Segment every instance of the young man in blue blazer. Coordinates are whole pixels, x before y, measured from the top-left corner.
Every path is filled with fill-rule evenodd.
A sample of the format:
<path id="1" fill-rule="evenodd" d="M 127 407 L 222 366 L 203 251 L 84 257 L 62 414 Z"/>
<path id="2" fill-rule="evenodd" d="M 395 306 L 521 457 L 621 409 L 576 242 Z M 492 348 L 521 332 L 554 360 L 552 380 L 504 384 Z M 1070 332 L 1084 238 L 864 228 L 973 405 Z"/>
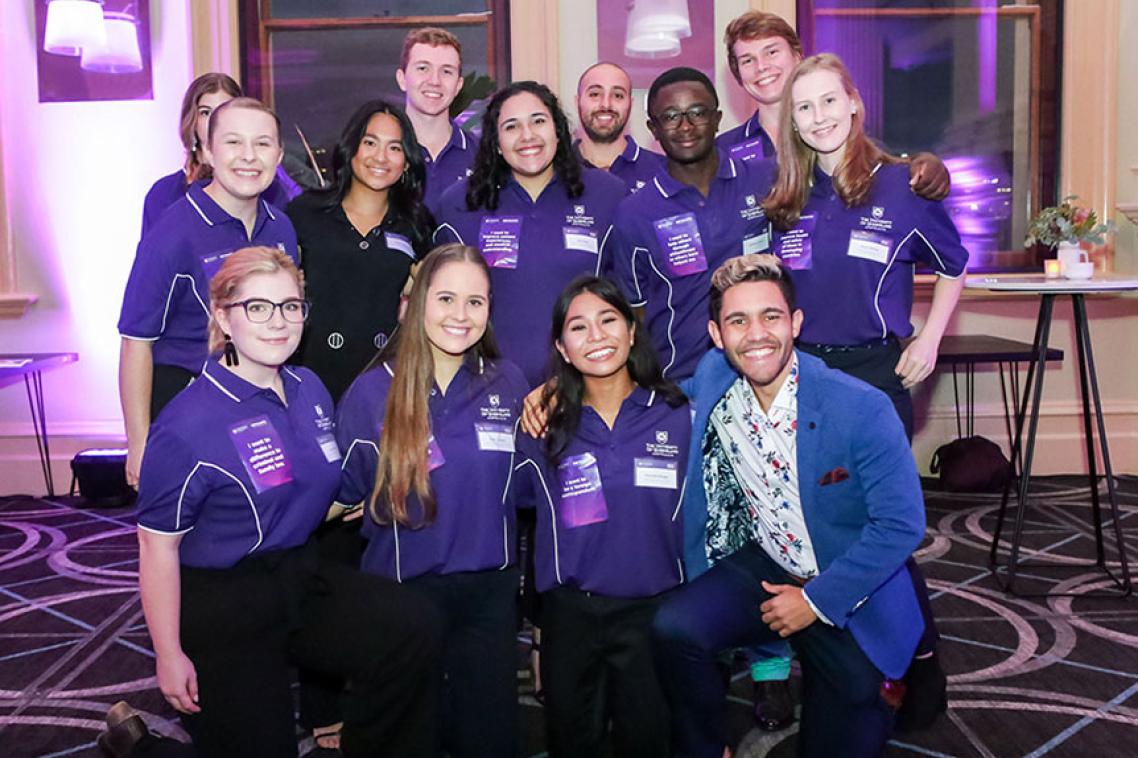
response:
<path id="1" fill-rule="evenodd" d="M 913 585 L 903 565 L 924 535 L 925 519 L 920 481 L 904 430 L 886 395 L 793 349 L 803 316 L 795 307 L 793 286 L 773 255 L 745 255 L 726 262 L 712 277 L 710 334 L 715 346 L 684 387 L 694 406 L 693 432 L 684 501 L 685 560 L 689 568 L 707 566 L 709 550 L 727 538 L 720 529 L 749 528 L 748 543 L 678 590 L 659 611 L 655 624 L 659 672 L 671 701 L 677 752 L 691 758 L 728 756 L 723 711 L 725 683 L 716 663 L 722 650 L 785 638 L 796 650 L 803 669 L 804 695 L 798 750 L 804 756 L 877 756 L 889 738 L 900 693 L 892 683 L 904 676 L 924 627 Z"/>

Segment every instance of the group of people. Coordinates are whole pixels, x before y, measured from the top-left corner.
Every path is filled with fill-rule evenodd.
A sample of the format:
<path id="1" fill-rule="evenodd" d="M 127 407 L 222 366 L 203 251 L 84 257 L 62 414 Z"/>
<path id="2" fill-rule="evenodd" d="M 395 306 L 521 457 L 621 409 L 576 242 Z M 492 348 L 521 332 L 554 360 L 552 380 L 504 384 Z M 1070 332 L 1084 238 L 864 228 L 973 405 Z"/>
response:
<path id="1" fill-rule="evenodd" d="M 364 756 L 514 756 L 517 738 L 518 532 L 530 523 L 530 569 L 550 756 L 615 756 L 728 756 L 723 653 L 745 648 L 759 695 L 756 716 L 763 728 L 782 729 L 794 716 L 786 680 L 795 654 L 803 676 L 800 755 L 878 755 L 895 726 L 926 726 L 946 704 L 928 592 L 912 555 L 924 534 L 923 500 L 912 453 L 910 388 L 928 376 L 961 287 L 967 254 L 941 202 L 949 186 L 943 163 L 928 153 L 902 161 L 864 135 L 864 105 L 846 67 L 832 54 L 804 57 L 794 30 L 776 15 L 749 11 L 726 29 L 730 71 L 758 105 L 753 118 L 721 135 L 718 93 L 706 75 L 689 67 L 664 70 L 647 93 L 648 126 L 664 154 L 638 146 L 626 132 L 633 86 L 616 64 L 595 63 L 578 81 L 576 140 L 555 94 L 538 81 L 510 82 L 490 97 L 477 139 L 447 113 L 462 85 L 461 45 L 449 31 L 426 27 L 406 35 L 396 79 L 405 102 L 367 101 L 349 119 L 334 150 L 330 188 L 302 192 L 281 172 L 280 120 L 221 73 L 197 78 L 181 108 L 185 170 L 161 179 L 147 197 L 141 241 L 123 299 L 120 389 L 128 441 L 127 478 L 139 488 L 140 587 L 163 695 L 180 713 L 193 747 L 149 735 L 139 715 L 117 706 L 99 743 L 114 755 L 288 756 L 297 753 L 292 668 L 299 670 L 301 722 L 324 748 Z M 913 271 L 919 262 L 939 274 L 927 322 L 910 342 Z"/>

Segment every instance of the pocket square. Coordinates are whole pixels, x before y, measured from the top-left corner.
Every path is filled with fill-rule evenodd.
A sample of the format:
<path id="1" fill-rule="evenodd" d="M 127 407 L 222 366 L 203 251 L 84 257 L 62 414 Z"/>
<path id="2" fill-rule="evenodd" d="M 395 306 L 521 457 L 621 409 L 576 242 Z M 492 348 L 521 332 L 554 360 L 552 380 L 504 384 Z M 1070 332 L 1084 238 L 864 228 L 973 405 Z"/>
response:
<path id="1" fill-rule="evenodd" d="M 819 482 L 821 486 L 836 484 L 849 478 L 849 473 L 844 467 L 837 467 L 823 475 Z"/>

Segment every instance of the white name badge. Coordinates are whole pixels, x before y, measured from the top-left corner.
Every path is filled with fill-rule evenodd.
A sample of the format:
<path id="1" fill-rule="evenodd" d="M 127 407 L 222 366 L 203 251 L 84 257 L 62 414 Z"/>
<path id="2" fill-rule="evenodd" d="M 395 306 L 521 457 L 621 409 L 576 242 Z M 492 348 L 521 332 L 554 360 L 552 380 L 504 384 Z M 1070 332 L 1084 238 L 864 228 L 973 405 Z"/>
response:
<path id="1" fill-rule="evenodd" d="M 341 453 L 337 443 L 333 435 L 329 434 L 325 434 L 317 437 L 317 441 L 325 457 L 327 462 L 333 462 L 341 460 Z"/>
<path id="2" fill-rule="evenodd" d="M 640 487 L 675 490 L 678 486 L 678 465 L 676 461 L 667 461 L 651 458 L 635 458 L 634 463 L 634 480 L 635 486 Z"/>
<path id="3" fill-rule="evenodd" d="M 743 238 L 743 254 L 752 254 L 766 252 L 770 244 L 770 236 L 769 231 L 761 234 Z"/>
<path id="4" fill-rule="evenodd" d="M 478 442 L 479 450 L 486 451 L 506 452 L 511 453 L 515 452 L 513 429 L 512 425 L 482 422 L 477 422 L 475 426 Z"/>
<path id="5" fill-rule="evenodd" d="M 891 238 L 877 233 L 861 230 L 852 230 L 850 234 L 847 256 L 873 261 L 885 265 L 889 260 L 892 244 Z"/>
<path id="6" fill-rule="evenodd" d="M 573 226 L 567 226 L 563 228 L 564 245 L 567 250 L 576 250 L 594 254 L 598 254 L 599 250 L 597 236 L 594 230 Z"/>

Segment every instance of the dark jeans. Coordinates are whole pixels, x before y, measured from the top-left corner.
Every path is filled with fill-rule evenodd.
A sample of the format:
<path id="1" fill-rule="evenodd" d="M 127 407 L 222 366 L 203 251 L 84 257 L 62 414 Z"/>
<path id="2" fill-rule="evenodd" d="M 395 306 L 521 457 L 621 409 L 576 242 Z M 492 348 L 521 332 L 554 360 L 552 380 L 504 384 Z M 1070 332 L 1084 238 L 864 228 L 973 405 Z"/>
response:
<path id="1" fill-rule="evenodd" d="M 344 566 L 320 562 L 314 550 L 302 548 L 247 558 L 231 569 L 213 570 L 182 567 L 182 647 L 197 670 L 202 712 L 182 718 L 200 756 L 296 756 L 297 746 L 293 709 L 291 665 L 298 665 L 343 677 L 351 683 L 344 707 L 343 754 L 350 756 L 437 756 L 436 738 L 438 678 L 430 675 L 441 650 L 440 619 L 431 604 L 407 588 Z"/>
<path id="2" fill-rule="evenodd" d="M 160 411 L 198 375 L 180 367 L 163 364 L 153 365 L 150 411 L 151 423 L 156 419 Z"/>
<path id="3" fill-rule="evenodd" d="M 652 660 L 651 629 L 653 618 L 664 596 L 634 599 L 605 597 L 565 586 L 543 593 L 543 652 L 541 663 L 550 758 L 590 758 L 604 754 L 610 719 L 612 724 L 613 754 L 622 758 L 665 758 L 669 751 L 669 722 L 666 703 Z"/>
<path id="4" fill-rule="evenodd" d="M 513 758 L 516 752 L 518 711 L 517 696 L 516 604 L 520 573 L 515 566 L 505 570 L 419 576 L 404 584 L 431 601 L 443 618 L 444 650 L 442 662 L 445 678 L 442 723 L 443 747 L 454 758 Z"/>
<path id="5" fill-rule="evenodd" d="M 718 655 L 725 650 L 779 639 L 762 621 L 759 606 L 771 596 L 760 587 L 763 580 L 778 584 L 788 583 L 788 575 L 753 542 L 726 558 L 666 600 L 656 615 L 653 632 L 657 665 L 671 708 L 675 749 L 683 758 L 720 758 L 727 743 L 724 706 L 727 685 L 718 664 Z M 804 692 L 798 754 L 812 758 L 879 756 L 892 730 L 894 712 L 879 696 L 883 677 L 848 632 L 818 621 L 788 638 L 802 665 Z"/>

